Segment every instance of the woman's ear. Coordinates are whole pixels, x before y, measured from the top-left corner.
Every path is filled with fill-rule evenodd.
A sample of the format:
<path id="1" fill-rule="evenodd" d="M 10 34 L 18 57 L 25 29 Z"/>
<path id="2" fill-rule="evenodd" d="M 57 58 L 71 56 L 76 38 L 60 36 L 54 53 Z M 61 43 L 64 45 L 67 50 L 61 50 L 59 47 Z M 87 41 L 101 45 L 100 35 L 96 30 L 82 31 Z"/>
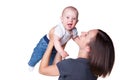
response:
<path id="1" fill-rule="evenodd" d="M 90 52 L 90 47 L 88 45 L 86 48 L 87 53 L 88 52 Z"/>

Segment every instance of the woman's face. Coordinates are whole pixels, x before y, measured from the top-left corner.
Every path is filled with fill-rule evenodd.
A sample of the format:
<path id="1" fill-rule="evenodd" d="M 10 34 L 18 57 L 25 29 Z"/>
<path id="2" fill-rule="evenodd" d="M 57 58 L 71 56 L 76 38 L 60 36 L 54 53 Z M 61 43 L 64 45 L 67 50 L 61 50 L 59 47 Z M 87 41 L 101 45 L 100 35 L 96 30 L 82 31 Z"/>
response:
<path id="1" fill-rule="evenodd" d="M 81 35 L 79 36 L 80 42 L 79 40 L 79 45 L 81 49 L 86 47 L 87 45 L 88 47 L 88 42 L 89 44 L 91 40 L 95 39 L 96 35 L 97 35 L 98 31 L 97 29 L 92 29 L 94 30 L 91 30 L 87 32 L 81 32 Z"/>

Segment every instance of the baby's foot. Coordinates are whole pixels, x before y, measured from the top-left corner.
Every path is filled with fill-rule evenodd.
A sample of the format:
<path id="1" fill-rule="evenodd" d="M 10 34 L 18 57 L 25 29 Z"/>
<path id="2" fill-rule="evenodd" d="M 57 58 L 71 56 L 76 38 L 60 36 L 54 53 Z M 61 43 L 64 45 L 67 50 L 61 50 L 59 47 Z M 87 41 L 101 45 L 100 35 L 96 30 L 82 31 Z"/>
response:
<path id="1" fill-rule="evenodd" d="M 30 68 L 28 68 L 31 73 L 34 69 L 34 67 L 30 66 L 28 67 Z"/>

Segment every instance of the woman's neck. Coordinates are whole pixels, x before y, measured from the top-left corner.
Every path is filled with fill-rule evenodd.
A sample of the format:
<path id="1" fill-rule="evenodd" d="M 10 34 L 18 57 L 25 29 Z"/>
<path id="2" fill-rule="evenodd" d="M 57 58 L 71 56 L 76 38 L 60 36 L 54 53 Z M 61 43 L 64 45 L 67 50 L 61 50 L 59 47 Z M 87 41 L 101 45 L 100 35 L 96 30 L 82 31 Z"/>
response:
<path id="1" fill-rule="evenodd" d="M 80 49 L 78 56 L 78 57 L 83 58 L 88 58 L 88 53 L 81 50 Z"/>

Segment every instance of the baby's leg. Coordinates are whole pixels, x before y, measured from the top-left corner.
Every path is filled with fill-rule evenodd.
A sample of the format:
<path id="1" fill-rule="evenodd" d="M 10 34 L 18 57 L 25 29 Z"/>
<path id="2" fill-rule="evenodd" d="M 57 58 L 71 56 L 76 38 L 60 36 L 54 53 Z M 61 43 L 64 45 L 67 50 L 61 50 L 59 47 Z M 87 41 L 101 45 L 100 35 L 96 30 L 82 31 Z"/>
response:
<path id="1" fill-rule="evenodd" d="M 47 44 L 43 38 L 42 38 L 34 49 L 34 50 L 28 63 L 29 66 L 33 67 L 42 59 L 43 55 L 44 54 L 46 50 Z"/>
<path id="2" fill-rule="evenodd" d="M 56 49 L 54 48 L 53 47 L 52 52 L 50 58 L 49 65 L 53 64 L 54 62 L 55 57 L 57 53 Z"/>

